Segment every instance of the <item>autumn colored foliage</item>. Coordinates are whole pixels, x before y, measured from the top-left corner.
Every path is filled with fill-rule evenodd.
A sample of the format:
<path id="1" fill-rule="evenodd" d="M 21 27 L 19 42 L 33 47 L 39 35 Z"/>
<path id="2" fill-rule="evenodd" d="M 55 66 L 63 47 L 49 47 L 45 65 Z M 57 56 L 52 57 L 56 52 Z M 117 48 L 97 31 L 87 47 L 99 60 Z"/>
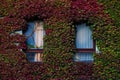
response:
<path id="1" fill-rule="evenodd" d="M 82 80 L 99 80 L 97 79 L 106 80 L 115 80 L 120 79 L 120 75 L 115 75 L 119 73 L 119 64 L 120 66 L 119 57 L 119 49 L 120 45 L 118 45 L 120 40 L 119 41 L 118 35 L 119 37 L 119 28 L 114 26 L 114 21 L 107 12 L 106 14 L 105 11 L 105 7 L 96 0 L 2 0 L 0 3 L 0 8 L 1 6 L 0 12 L 1 16 L 4 16 L 4 18 L 0 20 L 0 79 L 5 80 L 9 79 L 10 80 L 77 80 L 78 78 Z M 75 46 L 74 42 L 75 36 L 75 28 L 74 24 L 77 23 L 81 23 L 83 22 L 87 22 L 85 23 L 90 24 L 90 28 L 92 29 L 93 33 L 93 38 L 97 40 L 97 44 L 102 53 L 103 54 L 96 54 L 95 52 L 95 59 L 94 63 L 92 63 L 88 64 L 79 62 L 79 63 L 74 62 L 72 58 L 75 53 Z M 34 20 L 42 20 L 46 23 L 45 24 L 44 28 L 47 34 L 44 39 L 45 45 L 44 43 L 43 59 L 43 63 L 32 63 L 28 62 L 28 61 L 25 54 L 26 53 L 21 50 L 27 49 L 25 42 L 26 38 L 24 35 L 16 34 L 15 31 L 24 30 L 27 28 L 27 22 L 32 21 Z M 17 43 L 20 45 L 15 45 L 15 43 Z"/>

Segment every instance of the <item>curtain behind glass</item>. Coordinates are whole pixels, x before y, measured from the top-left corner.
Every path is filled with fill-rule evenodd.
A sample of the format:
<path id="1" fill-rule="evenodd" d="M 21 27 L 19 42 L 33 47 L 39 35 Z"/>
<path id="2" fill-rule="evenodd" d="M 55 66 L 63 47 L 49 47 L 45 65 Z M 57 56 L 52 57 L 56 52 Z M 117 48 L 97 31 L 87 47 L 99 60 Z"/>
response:
<path id="1" fill-rule="evenodd" d="M 79 62 L 79 61 L 84 62 L 93 62 L 94 58 L 93 60 L 93 53 L 88 53 L 90 52 L 86 53 L 76 53 L 74 57 L 74 61 Z"/>
<path id="2" fill-rule="evenodd" d="M 33 47 L 33 49 L 40 48 L 38 49 L 43 49 L 43 37 L 45 34 L 45 30 L 44 32 L 43 27 L 42 25 L 39 31 L 39 28 L 40 27 L 36 28 L 35 22 L 29 22 L 28 24 L 28 28 L 26 32 L 24 34 L 27 38 L 26 42 L 28 47 L 28 48 L 32 49 Z M 38 24 L 38 26 L 39 26 L 39 25 Z M 39 47 L 39 45 L 40 45 L 40 46 Z M 37 47 L 36 48 L 36 46 L 37 46 Z"/>
<path id="3" fill-rule="evenodd" d="M 77 25 L 76 26 L 76 43 L 75 41 L 76 45 L 76 48 L 80 49 L 83 48 L 81 49 L 85 48 L 83 49 L 93 48 L 93 41 L 92 36 L 92 32 L 89 27 L 90 26 L 88 26 L 84 23 L 85 24 Z M 76 53 L 74 57 L 74 61 L 80 62 L 78 61 L 85 62 L 92 62 L 93 60 L 93 53 L 87 52 L 88 53 L 83 53 L 77 52 L 79 53 Z"/>
<path id="4" fill-rule="evenodd" d="M 29 22 L 28 24 L 28 28 L 26 32 L 23 34 L 27 37 L 26 41 L 27 47 L 30 49 L 43 49 L 43 38 L 45 34 L 45 30 L 43 28 L 43 22 L 33 21 L 35 22 Z M 27 59 L 31 62 L 41 62 L 42 60 L 41 59 L 42 53 L 37 53 L 33 52 L 33 53 L 28 52 L 26 53 Z"/>
<path id="5" fill-rule="evenodd" d="M 26 25 L 28 25 L 28 29 L 27 30 L 24 34 L 27 38 L 26 41 L 28 48 L 34 48 L 35 47 L 34 34 L 35 36 L 34 31 L 34 22 L 30 22 Z"/>
<path id="6" fill-rule="evenodd" d="M 88 25 L 87 27 L 86 24 L 82 24 L 80 25 L 76 25 L 76 48 L 93 48 L 93 44 L 92 33 Z"/>

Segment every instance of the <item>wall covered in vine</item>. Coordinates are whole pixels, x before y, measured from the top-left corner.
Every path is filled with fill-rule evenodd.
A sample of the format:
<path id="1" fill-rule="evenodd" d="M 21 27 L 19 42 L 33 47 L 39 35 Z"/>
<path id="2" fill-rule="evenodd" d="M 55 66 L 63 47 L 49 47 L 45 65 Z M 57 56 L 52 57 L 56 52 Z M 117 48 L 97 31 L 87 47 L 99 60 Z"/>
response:
<path id="1" fill-rule="evenodd" d="M 115 26 L 119 27 L 120 25 L 120 19 L 117 17 L 120 17 L 120 9 L 119 11 L 120 7 L 119 4 L 120 6 L 120 1 L 116 0 L 105 0 L 107 1 L 101 0 L 97 0 L 101 3 L 104 4 L 106 8 L 105 11 L 106 13 L 110 14 L 110 16 L 114 21 Z"/>
<path id="2" fill-rule="evenodd" d="M 95 80 L 99 79 L 104 80 L 116 80 L 120 78 L 119 72 L 120 66 L 119 68 L 120 63 L 119 46 L 120 48 L 119 41 L 119 35 L 120 37 L 119 31 L 119 27 L 116 27 L 115 23 L 115 19 L 112 18 L 109 14 L 105 12 L 106 10 L 105 6 L 100 3 L 96 0 L 41 0 L 3 0 L 0 4 L 1 9 L 0 10 L 0 15 L 5 17 L 2 19 L 0 19 L 0 73 L 0 79 L 5 80 L 9 79 L 10 80 L 17 80 L 15 79 L 22 80 L 75 80 L 79 78 L 83 80 Z M 75 37 L 75 26 L 72 24 L 78 23 L 82 23 L 80 22 L 85 22 L 89 24 L 93 32 L 93 38 L 96 39 L 98 47 L 102 53 L 103 54 L 96 54 L 95 52 L 95 60 L 93 64 L 88 64 L 80 63 L 82 62 L 77 63 L 73 61 L 73 56 L 75 53 L 75 43 L 74 45 Z M 44 39 L 45 45 L 44 43 L 43 58 L 43 63 L 32 63 L 28 62 L 28 61 L 25 54 L 21 49 L 27 49 L 27 47 L 25 43 L 26 39 L 25 35 L 16 34 L 15 31 L 24 30 L 27 28 L 27 22 L 33 20 L 43 20 L 45 24 L 44 28 L 46 32 Z M 17 43 L 20 45 L 15 45 Z"/>
<path id="3" fill-rule="evenodd" d="M 107 1 L 101 0 L 97 0 L 101 3 L 103 3 L 105 7 L 104 12 L 110 15 L 110 16 L 113 21 L 113 23 L 112 21 L 113 25 L 110 25 L 103 28 L 101 27 L 102 30 L 97 32 L 102 35 L 99 35 L 99 38 L 97 37 L 99 40 L 98 44 L 101 45 L 101 50 L 103 54 L 101 55 L 99 55 L 95 56 L 95 73 L 96 77 L 100 77 L 100 79 L 104 80 L 108 79 L 106 80 L 115 80 L 120 79 L 120 75 L 118 73 L 120 72 L 119 68 L 120 70 L 120 50 L 119 52 L 120 45 L 120 41 L 119 43 L 120 37 L 119 39 L 120 33 L 119 34 L 120 27 L 119 29 L 120 25 L 120 19 L 118 18 L 120 15 L 120 10 L 119 10 L 120 8 L 119 3 L 120 5 L 120 1 L 116 0 L 105 0 Z"/>

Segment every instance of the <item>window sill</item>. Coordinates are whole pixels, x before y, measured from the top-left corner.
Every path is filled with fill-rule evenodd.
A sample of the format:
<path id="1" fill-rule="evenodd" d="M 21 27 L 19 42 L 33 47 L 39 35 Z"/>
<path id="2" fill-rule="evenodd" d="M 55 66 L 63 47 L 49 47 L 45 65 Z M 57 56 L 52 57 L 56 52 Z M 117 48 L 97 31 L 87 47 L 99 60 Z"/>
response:
<path id="1" fill-rule="evenodd" d="M 27 49 L 26 52 L 35 53 L 42 53 L 43 51 L 43 49 Z"/>

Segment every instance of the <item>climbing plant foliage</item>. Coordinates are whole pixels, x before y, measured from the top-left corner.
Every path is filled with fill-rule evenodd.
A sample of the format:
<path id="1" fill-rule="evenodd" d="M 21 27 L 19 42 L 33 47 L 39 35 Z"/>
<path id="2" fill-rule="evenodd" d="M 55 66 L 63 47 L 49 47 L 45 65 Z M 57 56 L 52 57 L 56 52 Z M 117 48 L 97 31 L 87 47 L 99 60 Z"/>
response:
<path id="1" fill-rule="evenodd" d="M 119 50 L 120 52 L 119 47 L 120 47 L 119 42 L 119 27 L 114 26 L 114 19 L 111 18 L 109 14 L 105 12 L 105 8 L 100 2 L 99 4 L 97 0 L 2 0 L 0 3 L 0 8 L 1 6 L 0 12 L 1 16 L 4 16 L 4 18 L 0 20 L 0 68 L 1 66 L 0 71 L 0 79 L 7 80 L 7 79 L 14 80 L 18 79 L 19 80 L 54 80 L 75 80 L 79 78 L 83 80 L 95 80 L 99 79 L 106 80 L 111 80 L 120 79 L 119 70 L 120 61 Z M 74 45 L 75 37 L 75 26 L 72 24 L 81 23 L 85 22 L 90 25 L 91 30 L 92 28 L 93 34 L 93 38 L 97 40 L 97 44 L 102 54 L 96 54 L 95 52 L 95 60 L 93 64 L 89 64 L 79 63 L 74 62 L 72 58 L 75 53 L 75 43 Z M 44 28 L 46 32 L 46 36 L 44 38 L 44 43 L 45 41 L 43 55 L 43 63 L 30 63 L 26 58 L 25 52 L 22 51 L 22 49 L 27 49 L 25 42 L 26 38 L 24 35 L 22 35 L 15 33 L 15 31 L 24 30 L 27 28 L 27 22 L 34 20 L 43 20 L 45 24 Z M 15 44 L 18 43 L 18 45 Z"/>

